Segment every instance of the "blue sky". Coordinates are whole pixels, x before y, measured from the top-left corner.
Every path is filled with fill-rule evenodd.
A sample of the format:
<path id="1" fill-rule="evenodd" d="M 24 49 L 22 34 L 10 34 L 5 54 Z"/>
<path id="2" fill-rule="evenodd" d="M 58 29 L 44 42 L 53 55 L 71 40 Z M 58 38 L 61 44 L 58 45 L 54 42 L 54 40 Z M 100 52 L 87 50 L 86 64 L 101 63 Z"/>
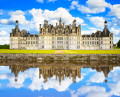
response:
<path id="1" fill-rule="evenodd" d="M 19 20 L 19 27 L 21 30 L 24 29 L 28 31 L 33 34 L 38 34 L 39 32 L 39 24 L 43 24 L 43 23 L 46 18 L 49 22 L 50 23 L 54 25 L 58 22 L 58 21 L 61 16 L 63 23 L 64 21 L 66 25 L 71 24 L 74 19 L 76 19 L 77 23 L 77 25 L 81 24 L 82 28 L 82 34 L 88 34 L 95 33 L 97 29 L 98 30 L 103 30 L 104 26 L 104 20 L 107 20 L 108 22 L 108 27 L 112 34 L 113 32 L 114 34 L 114 43 L 116 43 L 120 38 L 120 1 L 118 0 L 0 0 L 0 44 L 9 44 L 9 35 L 15 24 L 14 25 L 15 20 Z"/>

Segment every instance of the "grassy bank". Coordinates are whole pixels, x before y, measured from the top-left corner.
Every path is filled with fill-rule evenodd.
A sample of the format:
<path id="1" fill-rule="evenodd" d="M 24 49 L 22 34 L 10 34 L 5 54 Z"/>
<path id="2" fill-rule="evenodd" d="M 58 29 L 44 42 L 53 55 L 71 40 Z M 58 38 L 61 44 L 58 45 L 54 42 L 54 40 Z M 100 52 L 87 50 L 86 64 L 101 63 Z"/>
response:
<path id="1" fill-rule="evenodd" d="M 120 54 L 120 50 L 63 50 L 65 54 Z"/>
<path id="2" fill-rule="evenodd" d="M 120 50 L 63 50 L 63 53 L 61 54 L 120 54 Z M 59 50 L 16 50 L 4 49 L 0 49 L 0 53 L 31 53 L 44 54 L 56 54 L 58 53 L 54 53 Z"/>
<path id="3" fill-rule="evenodd" d="M 57 51 L 55 50 L 16 50 L 4 49 L 0 49 L 0 53 L 31 53 L 44 54 L 52 54 Z"/>

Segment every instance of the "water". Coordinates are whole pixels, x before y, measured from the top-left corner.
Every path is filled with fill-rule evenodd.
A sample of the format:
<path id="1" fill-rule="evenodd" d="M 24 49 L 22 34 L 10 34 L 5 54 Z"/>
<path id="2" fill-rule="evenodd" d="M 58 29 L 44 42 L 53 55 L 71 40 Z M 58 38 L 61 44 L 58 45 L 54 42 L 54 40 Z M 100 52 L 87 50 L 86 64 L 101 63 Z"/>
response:
<path id="1" fill-rule="evenodd" d="M 74 62 L 63 61 L 57 62 L 23 62 L 9 61 L 5 62 L 1 61 L 0 66 L 0 97 L 119 97 L 120 95 L 120 62 L 114 61 L 116 62 L 111 62 L 107 61 L 103 62 L 94 61 Z"/>

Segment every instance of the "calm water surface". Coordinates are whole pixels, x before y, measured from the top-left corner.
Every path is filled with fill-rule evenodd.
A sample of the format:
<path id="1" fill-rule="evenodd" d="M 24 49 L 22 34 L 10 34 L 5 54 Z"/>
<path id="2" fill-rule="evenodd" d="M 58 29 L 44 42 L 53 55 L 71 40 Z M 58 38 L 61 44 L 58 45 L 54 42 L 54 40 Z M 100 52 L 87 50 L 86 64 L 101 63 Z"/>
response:
<path id="1" fill-rule="evenodd" d="M 8 61 L 6 62 L 1 62 L 0 65 L 0 97 L 119 97 L 120 95 L 120 66 L 119 62 L 99 62 L 95 61 L 91 62 L 52 62 L 20 62 Z"/>

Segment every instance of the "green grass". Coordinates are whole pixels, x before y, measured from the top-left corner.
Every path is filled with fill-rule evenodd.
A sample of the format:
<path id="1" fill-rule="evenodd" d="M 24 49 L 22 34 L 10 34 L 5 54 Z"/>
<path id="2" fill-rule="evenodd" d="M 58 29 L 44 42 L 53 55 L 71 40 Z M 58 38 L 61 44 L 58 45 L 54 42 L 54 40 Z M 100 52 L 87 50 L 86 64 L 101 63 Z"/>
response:
<path id="1" fill-rule="evenodd" d="M 119 47 L 115 47 L 112 49 L 120 49 Z"/>
<path id="2" fill-rule="evenodd" d="M 0 53 L 30 53 L 43 54 L 52 54 L 56 51 L 58 50 L 16 50 L 4 49 L 0 49 Z"/>
<path id="3" fill-rule="evenodd" d="M 120 50 L 63 50 L 64 54 L 120 54 Z M 26 54 L 30 53 L 43 54 L 54 54 L 54 52 L 58 51 L 56 50 L 16 50 L 4 49 L 0 49 L 0 53 L 28 53 Z"/>
<path id="4" fill-rule="evenodd" d="M 120 50 L 63 50 L 65 54 L 120 54 Z"/>

